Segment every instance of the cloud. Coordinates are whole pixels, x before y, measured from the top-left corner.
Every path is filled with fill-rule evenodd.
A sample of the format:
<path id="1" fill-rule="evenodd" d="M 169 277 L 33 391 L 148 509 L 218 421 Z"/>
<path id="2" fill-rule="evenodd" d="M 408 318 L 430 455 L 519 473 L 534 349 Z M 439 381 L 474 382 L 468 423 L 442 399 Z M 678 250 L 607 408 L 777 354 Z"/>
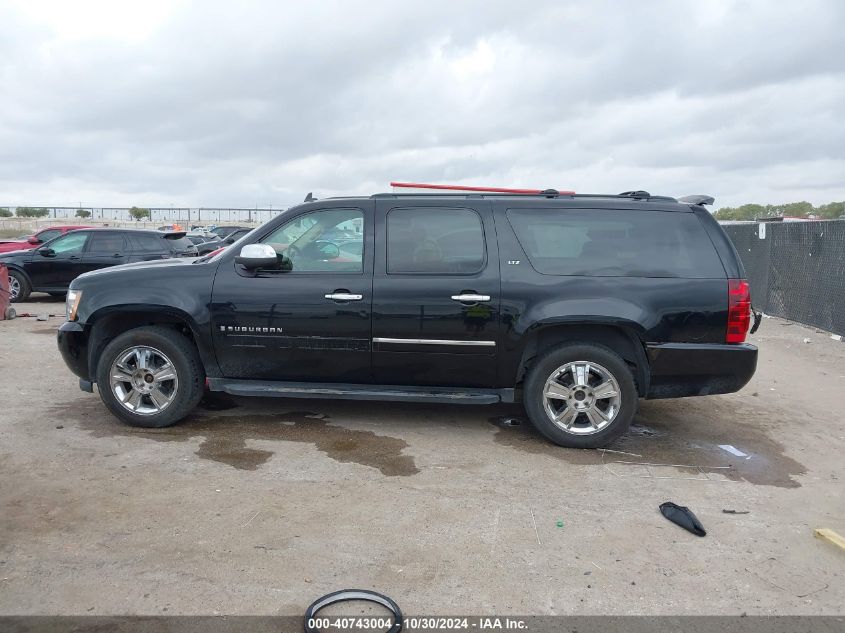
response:
<path id="1" fill-rule="evenodd" d="M 840 114 L 845 108 L 845 64 L 839 27 L 845 22 L 845 4 L 836 0 L 774 5 L 764 2 L 532 3 L 530 12 L 511 3 L 436 1 L 422 3 L 366 2 L 259 3 L 199 2 L 110 3 L 14 2 L 0 9 L 0 204 L 183 205 L 285 206 L 313 191 L 319 196 L 368 193 L 384 190 L 393 179 L 515 186 L 558 187 L 610 193 L 638 187 L 665 194 L 709 193 L 721 204 L 806 199 L 816 203 L 845 198 L 845 134 Z"/>

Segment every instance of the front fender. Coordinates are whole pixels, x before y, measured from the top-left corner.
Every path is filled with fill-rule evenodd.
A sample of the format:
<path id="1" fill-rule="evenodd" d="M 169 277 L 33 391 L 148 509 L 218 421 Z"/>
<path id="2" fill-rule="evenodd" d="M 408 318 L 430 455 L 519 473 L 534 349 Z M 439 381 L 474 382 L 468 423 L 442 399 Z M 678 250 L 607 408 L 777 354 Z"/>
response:
<path id="1" fill-rule="evenodd" d="M 207 375 L 214 376 L 219 373 L 215 356 L 211 351 L 210 325 L 207 319 L 197 319 L 199 313 L 187 311 L 186 306 L 177 306 L 161 304 L 125 304 L 103 307 L 92 314 L 83 326 L 88 338 L 89 365 L 91 376 L 95 375 L 95 370 L 100 354 L 108 342 L 118 334 L 129 329 L 146 325 L 167 324 L 183 324 L 189 331 L 195 343 Z"/>
<path id="2" fill-rule="evenodd" d="M 219 370 L 212 346 L 209 310 L 214 272 L 216 267 L 186 265 L 175 267 L 171 266 L 128 268 L 110 273 L 79 277 L 72 283 L 71 288 L 83 292 L 77 315 L 88 339 L 89 366 L 92 374 L 98 358 L 107 341 L 127 329 L 156 324 L 180 324 L 185 326 L 193 338 L 208 376 L 219 376 Z"/>
<path id="3" fill-rule="evenodd" d="M 30 284 L 31 286 L 31 279 L 25 270 L 21 265 L 15 263 L 5 262 L 0 261 L 0 264 L 5 265 L 9 272 L 13 271 L 13 270 L 23 275 Z"/>

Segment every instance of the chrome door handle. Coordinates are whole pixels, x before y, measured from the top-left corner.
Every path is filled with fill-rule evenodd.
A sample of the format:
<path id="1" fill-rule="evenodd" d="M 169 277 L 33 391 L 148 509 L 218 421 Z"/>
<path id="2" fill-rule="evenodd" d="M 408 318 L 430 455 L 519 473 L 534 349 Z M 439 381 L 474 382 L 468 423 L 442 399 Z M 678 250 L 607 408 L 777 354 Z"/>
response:
<path id="1" fill-rule="evenodd" d="M 344 293 L 340 292 L 337 292 L 324 295 L 326 299 L 337 301 L 359 301 L 363 299 L 363 295 L 359 294 Z"/>
<path id="2" fill-rule="evenodd" d="M 473 294 L 460 294 L 451 296 L 451 299 L 456 301 L 463 302 L 485 302 L 490 301 L 491 297 L 489 295 Z"/>

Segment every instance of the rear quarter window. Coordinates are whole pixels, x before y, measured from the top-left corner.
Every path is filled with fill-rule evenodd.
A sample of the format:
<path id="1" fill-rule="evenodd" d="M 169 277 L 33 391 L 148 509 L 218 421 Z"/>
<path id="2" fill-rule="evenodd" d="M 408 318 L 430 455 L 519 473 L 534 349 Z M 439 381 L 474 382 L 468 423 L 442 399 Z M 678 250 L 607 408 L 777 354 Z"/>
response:
<path id="1" fill-rule="evenodd" d="M 124 239 L 122 235 L 114 233 L 92 233 L 88 247 L 88 253 L 122 253 L 125 249 Z"/>
<path id="2" fill-rule="evenodd" d="M 708 236 L 695 214 L 682 212 L 593 209 L 508 209 L 508 220 L 532 267 L 540 273 L 551 275 L 702 278 L 725 278 L 724 268 Z"/>

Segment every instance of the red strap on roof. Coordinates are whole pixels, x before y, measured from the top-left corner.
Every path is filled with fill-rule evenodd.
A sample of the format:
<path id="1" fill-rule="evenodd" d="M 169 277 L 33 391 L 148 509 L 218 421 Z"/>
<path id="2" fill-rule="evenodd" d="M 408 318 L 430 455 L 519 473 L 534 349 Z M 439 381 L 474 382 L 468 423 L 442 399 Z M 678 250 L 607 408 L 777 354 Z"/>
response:
<path id="1" fill-rule="evenodd" d="M 389 186 L 403 188 L 412 188 L 444 190 L 479 192 L 506 193 L 536 195 L 542 194 L 545 190 L 535 189 L 524 189 L 510 188 L 488 187 L 438 184 L 420 183 L 391 182 Z M 575 191 L 562 190 L 558 190 L 559 195 L 574 195 Z"/>

